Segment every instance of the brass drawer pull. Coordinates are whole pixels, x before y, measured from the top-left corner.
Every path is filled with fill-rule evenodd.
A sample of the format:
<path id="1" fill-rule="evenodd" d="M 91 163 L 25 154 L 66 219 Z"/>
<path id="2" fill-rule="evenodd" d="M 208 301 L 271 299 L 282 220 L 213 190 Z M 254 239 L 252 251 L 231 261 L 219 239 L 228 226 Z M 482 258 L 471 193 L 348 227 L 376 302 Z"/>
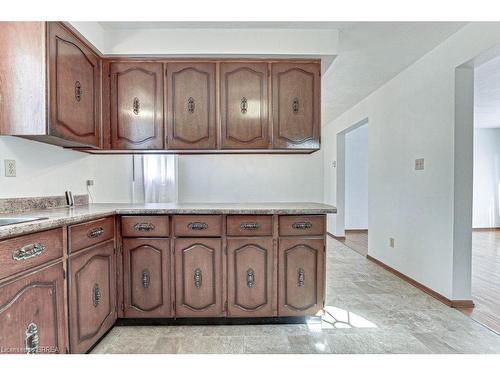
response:
<path id="1" fill-rule="evenodd" d="M 254 270 L 251 268 L 250 267 L 247 271 L 247 286 L 248 288 L 252 288 L 254 286 L 255 280 Z"/>
<path id="2" fill-rule="evenodd" d="M 293 229 L 303 230 L 312 228 L 312 223 L 310 222 L 295 222 L 297 223 L 293 223 L 292 226 Z"/>
<path id="3" fill-rule="evenodd" d="M 148 269 L 144 269 L 142 272 L 142 282 L 143 286 L 145 289 L 149 288 L 150 282 L 150 272 Z"/>
<path id="4" fill-rule="evenodd" d="M 87 235 L 90 238 L 97 238 L 101 236 L 104 232 L 104 229 L 101 227 L 97 227 L 99 228 L 95 228 L 89 231 Z"/>
<path id="5" fill-rule="evenodd" d="M 75 98 L 78 102 L 80 101 L 83 94 L 83 90 L 80 82 L 78 81 L 76 81 L 75 84 Z"/>
<path id="6" fill-rule="evenodd" d="M 37 256 L 41 254 L 45 250 L 45 246 L 43 244 L 39 243 L 33 243 L 35 244 L 30 244 L 22 247 L 14 251 L 12 255 L 12 259 L 17 261 L 22 260 L 26 260 Z"/>
<path id="7" fill-rule="evenodd" d="M 138 98 L 136 96 L 133 101 L 133 112 L 135 115 L 139 115 L 140 109 L 140 102 Z"/>
<path id="8" fill-rule="evenodd" d="M 298 287 L 304 287 L 305 283 L 305 272 L 303 268 L 299 268 L 298 271 Z"/>
<path id="9" fill-rule="evenodd" d="M 28 326 L 25 332 L 25 348 L 26 354 L 37 354 L 39 349 L 39 338 L 38 329 L 37 325 L 33 322 L 31 322 Z"/>
<path id="10" fill-rule="evenodd" d="M 201 269 L 197 268 L 194 273 L 194 284 L 197 289 L 198 289 L 201 287 L 202 283 L 202 273 Z"/>
<path id="11" fill-rule="evenodd" d="M 151 231 L 155 229 L 155 228 L 154 224 L 150 223 L 138 223 L 134 225 L 134 229 L 138 231 Z"/>
<path id="12" fill-rule="evenodd" d="M 298 114 L 299 110 L 299 99 L 296 97 L 293 99 L 292 108 L 294 114 Z"/>
<path id="13" fill-rule="evenodd" d="M 240 106 L 242 115 L 243 114 L 246 114 L 248 109 L 248 101 L 246 97 L 242 97 Z"/>
<path id="14" fill-rule="evenodd" d="M 92 290 L 92 294 L 93 306 L 96 307 L 98 306 L 101 300 L 101 293 L 100 289 L 99 284 L 95 283 Z"/>
<path id="15" fill-rule="evenodd" d="M 204 230 L 208 229 L 208 224 L 204 222 L 190 222 L 187 226 L 188 229 L 191 230 Z"/>
<path id="16" fill-rule="evenodd" d="M 190 97 L 189 96 L 188 101 L 187 108 L 189 113 L 194 113 L 195 109 L 195 102 L 194 98 Z"/>
<path id="17" fill-rule="evenodd" d="M 260 228 L 260 224 L 255 222 L 249 222 L 247 223 L 242 223 L 240 224 L 240 228 L 246 230 L 255 230 Z"/>

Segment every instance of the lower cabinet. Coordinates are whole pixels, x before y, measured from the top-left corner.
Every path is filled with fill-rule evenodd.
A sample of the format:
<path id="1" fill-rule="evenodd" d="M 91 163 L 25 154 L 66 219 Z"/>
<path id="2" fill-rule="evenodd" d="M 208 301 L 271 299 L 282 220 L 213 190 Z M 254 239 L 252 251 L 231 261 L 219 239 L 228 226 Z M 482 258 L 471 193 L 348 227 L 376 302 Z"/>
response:
<path id="1" fill-rule="evenodd" d="M 266 238 L 232 238 L 227 240 L 227 250 L 228 302 L 228 316 L 251 317 L 274 316 L 273 305 L 276 300 L 276 286 L 274 269 L 273 248 L 273 240 L 271 236 Z"/>
<path id="2" fill-rule="evenodd" d="M 77 253 L 69 257 L 69 309 L 70 331 L 70 352 L 75 353 L 84 353 L 113 325 L 116 318 L 116 278 L 114 241 L 108 241 Z"/>
<path id="3" fill-rule="evenodd" d="M 66 322 L 64 310 L 64 283 L 62 262 L 0 286 L 0 354 L 7 354 L 26 353 L 31 354 L 46 353 L 50 354 L 66 352 L 66 342 L 65 337 Z"/>
<path id="4" fill-rule="evenodd" d="M 169 239 L 133 238 L 123 239 L 124 273 L 124 317 L 168 317 L 172 316 L 171 302 L 170 292 L 171 288 L 171 271 L 170 248 Z"/>
<path id="5" fill-rule="evenodd" d="M 278 260 L 279 266 L 279 305 L 278 307 L 280 316 L 296 316 L 313 315 L 320 311 L 323 307 L 325 275 L 325 243 L 323 239 L 289 238 L 279 238 L 279 256 Z"/>
<path id="6" fill-rule="evenodd" d="M 222 255 L 221 240 L 218 238 L 179 238 L 175 240 L 175 263 L 176 317 L 217 317 L 223 315 L 222 289 Z"/>

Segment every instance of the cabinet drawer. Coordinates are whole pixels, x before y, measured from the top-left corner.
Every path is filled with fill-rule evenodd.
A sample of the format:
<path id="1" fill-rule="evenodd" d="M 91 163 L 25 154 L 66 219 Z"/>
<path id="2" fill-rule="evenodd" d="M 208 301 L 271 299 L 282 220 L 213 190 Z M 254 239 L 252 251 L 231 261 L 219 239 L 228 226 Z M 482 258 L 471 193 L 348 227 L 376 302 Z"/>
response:
<path id="1" fill-rule="evenodd" d="M 230 216 L 227 216 L 227 236 L 271 236 L 273 231 L 272 224 L 272 216 L 252 215 L 234 215 Z"/>
<path id="2" fill-rule="evenodd" d="M 157 215 L 155 216 L 122 216 L 121 221 L 121 232 L 124 237 L 169 237 L 169 217 Z"/>
<path id="3" fill-rule="evenodd" d="M 114 217 L 110 217 L 70 226 L 68 229 L 69 245 L 69 250 L 71 254 L 79 250 L 86 248 L 113 238 L 114 236 Z"/>
<path id="4" fill-rule="evenodd" d="M 0 279 L 43 264 L 56 259 L 62 257 L 63 253 L 63 228 L 57 228 L 51 230 L 22 236 L 2 241 L 0 241 Z"/>
<path id="5" fill-rule="evenodd" d="M 304 215 L 300 215 L 298 216 L 279 216 L 279 232 L 280 236 L 306 236 L 323 235 L 325 230 L 325 215 L 312 215 L 308 216 Z"/>
<path id="6" fill-rule="evenodd" d="M 222 220 L 220 215 L 178 215 L 173 217 L 174 224 L 173 225 L 175 236 L 182 237 L 216 237 L 221 236 L 222 228 L 221 222 Z"/>

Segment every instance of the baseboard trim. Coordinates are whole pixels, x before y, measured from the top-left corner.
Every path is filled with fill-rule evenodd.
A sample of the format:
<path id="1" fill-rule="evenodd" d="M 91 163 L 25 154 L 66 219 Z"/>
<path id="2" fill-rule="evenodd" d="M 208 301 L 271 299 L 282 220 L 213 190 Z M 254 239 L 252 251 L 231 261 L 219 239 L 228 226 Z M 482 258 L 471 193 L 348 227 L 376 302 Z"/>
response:
<path id="1" fill-rule="evenodd" d="M 345 229 L 345 232 L 354 233 L 367 233 L 368 231 L 368 229 Z"/>
<path id="2" fill-rule="evenodd" d="M 500 227 L 486 227 L 484 228 L 472 228 L 472 231 L 478 232 L 493 231 L 500 231 Z"/>
<path id="3" fill-rule="evenodd" d="M 327 235 L 337 240 L 344 240 L 345 238 L 345 236 L 336 236 L 332 234 L 329 232 L 327 232 Z"/>
<path id="4" fill-rule="evenodd" d="M 407 276 L 377 259 L 369 255 L 365 256 L 371 261 L 385 269 L 405 281 L 429 295 L 433 297 L 446 305 L 450 307 L 457 308 L 473 308 L 474 304 L 472 300 L 451 300 L 411 278 Z"/>

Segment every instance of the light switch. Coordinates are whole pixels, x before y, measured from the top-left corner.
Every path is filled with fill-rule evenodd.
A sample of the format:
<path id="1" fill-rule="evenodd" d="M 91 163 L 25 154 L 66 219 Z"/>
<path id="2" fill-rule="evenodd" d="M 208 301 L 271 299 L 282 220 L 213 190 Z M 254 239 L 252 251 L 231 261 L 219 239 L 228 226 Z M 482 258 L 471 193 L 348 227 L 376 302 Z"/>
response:
<path id="1" fill-rule="evenodd" d="M 424 170 L 424 158 L 420 158 L 415 160 L 415 170 Z"/>
<path id="2" fill-rule="evenodd" d="M 5 177 L 16 177 L 16 164 L 15 160 L 4 160 L 5 170 Z"/>

